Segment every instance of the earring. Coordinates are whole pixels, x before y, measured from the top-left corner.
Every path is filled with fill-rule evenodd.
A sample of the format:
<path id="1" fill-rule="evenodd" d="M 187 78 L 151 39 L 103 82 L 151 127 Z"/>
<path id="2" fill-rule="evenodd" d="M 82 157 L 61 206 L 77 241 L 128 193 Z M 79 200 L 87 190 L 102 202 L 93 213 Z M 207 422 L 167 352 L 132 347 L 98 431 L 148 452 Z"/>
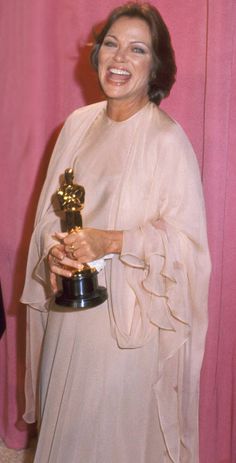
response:
<path id="1" fill-rule="evenodd" d="M 150 75 L 150 79 L 151 81 L 155 80 L 156 76 L 156 72 L 153 70 Z"/>

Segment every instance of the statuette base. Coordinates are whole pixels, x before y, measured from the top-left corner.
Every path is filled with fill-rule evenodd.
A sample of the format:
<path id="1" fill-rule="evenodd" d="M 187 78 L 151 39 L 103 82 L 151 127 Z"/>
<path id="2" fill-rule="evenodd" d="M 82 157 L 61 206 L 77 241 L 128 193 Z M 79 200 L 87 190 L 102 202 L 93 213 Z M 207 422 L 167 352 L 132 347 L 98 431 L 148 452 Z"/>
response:
<path id="1" fill-rule="evenodd" d="M 93 269 L 87 269 L 80 272 L 75 273 L 71 278 L 62 277 L 62 291 L 60 291 L 56 294 L 55 301 L 57 305 L 57 310 L 60 310 L 60 306 L 67 307 L 79 310 L 91 308 L 95 307 L 103 303 L 107 298 L 107 292 L 106 287 L 98 286 L 97 277 L 97 271 Z"/>

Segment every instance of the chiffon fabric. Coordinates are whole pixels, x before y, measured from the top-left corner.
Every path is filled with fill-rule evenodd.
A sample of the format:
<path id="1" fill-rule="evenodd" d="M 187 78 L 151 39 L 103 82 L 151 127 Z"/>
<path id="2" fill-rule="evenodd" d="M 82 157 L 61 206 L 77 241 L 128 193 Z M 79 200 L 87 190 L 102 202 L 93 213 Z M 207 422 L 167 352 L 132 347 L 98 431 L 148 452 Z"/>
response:
<path id="1" fill-rule="evenodd" d="M 76 110 L 67 120 L 55 147 L 39 202 L 34 231 L 30 246 L 26 280 L 22 301 L 28 305 L 26 395 L 25 421 L 32 422 L 38 419 L 40 430 L 35 463 L 63 463 L 67 460 L 73 463 L 198 463 L 198 413 L 199 381 L 207 324 L 207 302 L 210 268 L 203 197 L 198 165 L 190 143 L 181 127 L 164 112 L 150 102 L 130 118 L 121 122 L 111 121 L 106 114 L 106 101 Z M 109 296 L 107 301 L 98 307 L 83 311 L 58 311 L 49 285 L 46 255 L 56 241 L 53 234 L 60 229 L 60 214 L 55 208 L 53 196 L 59 185 L 59 178 L 68 166 L 74 169 L 75 181 L 85 187 L 85 206 L 83 210 L 83 227 L 124 230 L 122 252 L 106 260 L 105 268 L 99 273 L 99 283 L 107 287 Z"/>

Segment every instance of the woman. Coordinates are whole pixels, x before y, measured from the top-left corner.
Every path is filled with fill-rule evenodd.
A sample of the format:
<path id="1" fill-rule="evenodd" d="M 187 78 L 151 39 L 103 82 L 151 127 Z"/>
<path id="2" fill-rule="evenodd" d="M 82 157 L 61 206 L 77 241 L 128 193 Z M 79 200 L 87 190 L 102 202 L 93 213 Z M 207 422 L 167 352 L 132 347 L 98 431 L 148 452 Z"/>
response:
<path id="1" fill-rule="evenodd" d="M 107 101 L 76 110 L 68 119 L 56 145 L 38 207 L 35 230 L 31 242 L 23 301 L 28 304 L 28 354 L 26 384 L 27 410 L 24 418 L 29 422 L 34 421 L 34 403 L 38 393 L 40 431 L 35 463 L 78 463 L 198 463 L 198 389 L 207 320 L 207 295 L 210 267 L 201 184 L 197 163 L 190 143 L 180 126 L 158 107 L 161 100 L 168 95 L 175 80 L 175 61 L 168 31 L 158 11 L 153 6 L 130 3 L 114 10 L 97 39 L 92 52 L 92 63 L 98 71 L 99 80 Z M 79 269 L 81 265 L 112 254 L 99 274 L 99 283 L 108 289 L 108 301 L 95 308 L 84 311 L 59 312 L 55 310 L 53 293 L 57 292 L 57 276 L 71 276 L 71 268 Z M 86 194 L 83 222 L 84 229 L 70 234 L 60 234 L 60 222 L 51 204 L 51 197 L 58 187 L 59 176 L 69 167 L 73 168 L 76 182 L 84 186 Z"/>

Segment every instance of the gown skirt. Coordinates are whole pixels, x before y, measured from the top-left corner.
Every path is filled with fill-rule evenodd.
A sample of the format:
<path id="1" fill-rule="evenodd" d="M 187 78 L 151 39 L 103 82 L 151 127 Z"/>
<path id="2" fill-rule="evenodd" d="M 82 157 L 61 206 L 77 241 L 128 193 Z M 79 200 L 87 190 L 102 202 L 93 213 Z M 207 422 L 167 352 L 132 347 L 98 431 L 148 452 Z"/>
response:
<path id="1" fill-rule="evenodd" d="M 111 334 L 108 308 L 106 302 L 95 308 L 74 312 L 59 312 L 51 309 L 49 313 L 41 362 L 41 369 L 39 389 L 41 424 L 39 439 L 34 463 L 124 463 L 166 463 L 171 461 L 167 455 L 160 426 L 156 401 L 152 386 L 157 382 L 158 334 L 142 347 L 131 349 L 120 348 Z"/>

